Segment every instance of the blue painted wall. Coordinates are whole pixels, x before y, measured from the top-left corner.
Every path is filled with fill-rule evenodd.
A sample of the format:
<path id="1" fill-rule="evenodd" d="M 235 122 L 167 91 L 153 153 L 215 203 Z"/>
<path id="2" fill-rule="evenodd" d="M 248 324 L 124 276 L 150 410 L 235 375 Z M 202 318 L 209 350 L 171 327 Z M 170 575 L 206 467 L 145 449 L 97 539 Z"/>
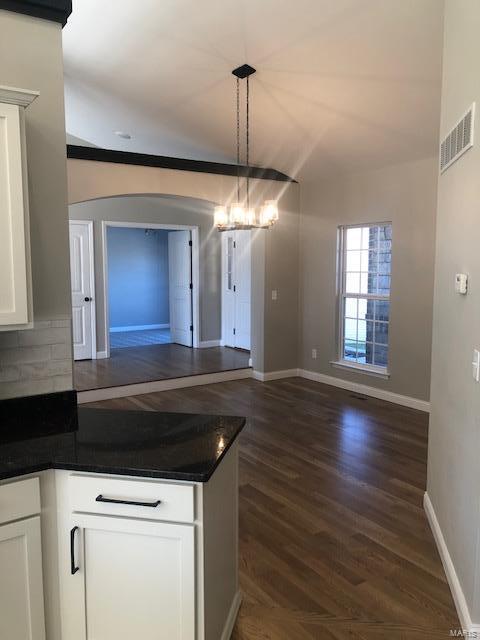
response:
<path id="1" fill-rule="evenodd" d="M 114 227 L 107 227 L 108 272 L 110 324 L 110 328 L 129 326 L 161 324 L 169 324 L 168 239 L 168 230 L 151 230 L 145 234 L 145 229 Z"/>

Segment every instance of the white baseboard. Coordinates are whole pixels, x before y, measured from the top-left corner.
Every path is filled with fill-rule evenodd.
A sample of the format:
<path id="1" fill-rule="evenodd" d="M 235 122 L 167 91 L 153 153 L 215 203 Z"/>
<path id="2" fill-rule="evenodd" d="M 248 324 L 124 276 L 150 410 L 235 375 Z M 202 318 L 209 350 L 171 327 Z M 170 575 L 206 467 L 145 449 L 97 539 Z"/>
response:
<path id="1" fill-rule="evenodd" d="M 130 396 L 192 386 L 202 385 L 251 377 L 259 382 L 265 382 L 294 377 L 300 377 L 321 383 L 340 388 L 422 411 L 429 412 L 431 406 L 429 402 L 361 384 L 322 374 L 302 369 L 292 369 L 264 372 L 244 368 L 237 370 L 189 376 L 167 380 L 162 380 L 87 391 L 78 392 L 79 403 L 99 401 L 113 398 Z M 106 352 L 97 352 L 97 358 L 106 358 Z"/>
<path id="2" fill-rule="evenodd" d="M 430 525 L 443 566 L 452 595 L 462 629 L 471 633 L 473 637 L 480 637 L 480 625 L 472 622 L 467 603 L 452 560 L 432 504 L 427 492 L 424 493 L 424 507 L 428 521 Z M 477 633 L 477 635 L 472 634 Z"/>
<path id="3" fill-rule="evenodd" d="M 107 352 L 105 351 L 100 351 L 96 353 L 96 359 L 103 359 L 107 358 Z"/>
<path id="4" fill-rule="evenodd" d="M 286 370 L 282 370 L 270 372 L 252 371 L 252 377 L 256 380 L 263 382 L 271 381 L 280 379 L 284 378 L 295 377 L 299 376 L 298 369 L 290 369 Z"/>
<path id="5" fill-rule="evenodd" d="M 430 412 L 430 403 L 423 400 L 399 394 L 389 391 L 373 387 L 327 375 L 303 369 L 299 369 L 298 376 L 314 381 L 333 386 L 397 404 L 425 412 Z"/>
<path id="6" fill-rule="evenodd" d="M 230 640 L 242 600 L 242 596 L 240 591 L 237 591 L 232 601 L 232 603 L 220 640 Z"/>
<path id="7" fill-rule="evenodd" d="M 200 341 L 199 346 L 199 348 L 208 348 L 217 347 L 221 346 L 221 340 L 211 340 L 207 341 Z"/>
<path id="8" fill-rule="evenodd" d="M 101 401 L 111 399 L 171 390 L 181 388 L 205 385 L 241 379 L 251 378 L 252 373 L 250 368 L 246 368 L 237 370 L 225 371 L 216 373 L 195 375 L 171 379 L 125 385 L 77 392 L 77 398 L 78 404 Z"/>
<path id="9" fill-rule="evenodd" d="M 167 329 L 171 327 L 168 323 L 166 324 L 161 324 L 139 325 L 122 326 L 112 327 L 109 328 L 110 333 L 122 332 L 137 331 L 144 330 Z"/>

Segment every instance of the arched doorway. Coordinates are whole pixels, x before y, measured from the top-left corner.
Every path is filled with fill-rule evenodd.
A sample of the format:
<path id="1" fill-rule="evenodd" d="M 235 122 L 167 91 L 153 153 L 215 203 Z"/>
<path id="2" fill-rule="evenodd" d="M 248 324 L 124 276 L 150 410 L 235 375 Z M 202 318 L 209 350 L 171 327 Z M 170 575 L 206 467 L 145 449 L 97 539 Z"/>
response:
<path id="1" fill-rule="evenodd" d="M 213 226 L 213 202 L 198 198 L 157 194 L 128 194 L 90 200 L 69 205 L 69 220 L 89 224 L 92 229 L 93 266 L 95 295 L 93 297 L 97 345 L 90 361 L 75 364 L 75 383 L 78 390 L 140 383 L 156 380 L 245 369 L 251 365 L 251 356 L 248 352 L 222 346 L 222 310 L 221 235 Z M 192 345 L 180 344 L 176 338 L 163 349 L 150 347 L 140 352 L 135 350 L 119 352 L 120 347 L 110 348 L 113 314 L 109 286 L 109 273 L 112 266 L 108 259 L 108 234 L 113 230 L 118 237 L 124 228 L 131 237 L 119 245 L 130 262 L 135 232 L 151 232 L 170 236 L 188 233 L 191 241 L 191 268 L 192 332 Z M 131 281 L 128 264 L 123 264 L 117 246 L 116 259 L 123 268 L 124 284 L 116 278 L 116 291 L 120 290 L 127 303 L 121 305 L 134 313 L 136 320 L 130 320 L 133 327 L 145 327 L 139 331 L 149 331 L 137 313 L 141 305 L 129 299 L 141 288 Z M 125 329 L 122 321 L 115 328 Z M 132 354 L 132 362 L 127 362 L 128 354 Z M 193 353 L 187 353 L 189 347 L 193 347 Z"/>

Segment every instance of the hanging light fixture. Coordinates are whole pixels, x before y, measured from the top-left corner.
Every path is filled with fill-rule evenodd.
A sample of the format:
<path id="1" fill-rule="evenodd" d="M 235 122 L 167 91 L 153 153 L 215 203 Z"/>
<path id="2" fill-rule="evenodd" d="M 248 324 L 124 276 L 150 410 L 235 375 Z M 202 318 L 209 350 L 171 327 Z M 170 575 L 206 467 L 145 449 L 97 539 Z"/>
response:
<path id="1" fill-rule="evenodd" d="M 278 219 L 278 205 L 276 200 L 266 200 L 258 212 L 250 203 L 250 185 L 249 181 L 250 175 L 249 157 L 250 139 L 250 110 L 249 77 L 257 71 L 247 63 L 233 70 L 232 74 L 236 76 L 237 154 L 237 200 L 229 206 L 225 205 L 216 206 L 214 212 L 214 223 L 219 231 L 261 228 L 270 228 Z M 245 142 L 245 152 L 246 178 L 244 199 L 241 198 L 240 166 L 240 80 L 246 80 L 246 119 Z"/>

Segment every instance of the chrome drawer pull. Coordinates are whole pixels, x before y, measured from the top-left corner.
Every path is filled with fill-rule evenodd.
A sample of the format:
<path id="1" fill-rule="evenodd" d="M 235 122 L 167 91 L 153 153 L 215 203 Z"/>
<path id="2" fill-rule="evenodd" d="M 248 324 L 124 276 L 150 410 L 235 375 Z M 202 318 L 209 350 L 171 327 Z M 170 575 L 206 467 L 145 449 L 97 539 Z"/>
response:
<path id="1" fill-rule="evenodd" d="M 101 494 L 96 497 L 96 502 L 100 502 L 114 504 L 120 504 L 138 506 L 156 508 L 161 504 L 161 500 L 158 500 L 151 502 L 133 501 L 120 499 L 106 498 Z"/>

